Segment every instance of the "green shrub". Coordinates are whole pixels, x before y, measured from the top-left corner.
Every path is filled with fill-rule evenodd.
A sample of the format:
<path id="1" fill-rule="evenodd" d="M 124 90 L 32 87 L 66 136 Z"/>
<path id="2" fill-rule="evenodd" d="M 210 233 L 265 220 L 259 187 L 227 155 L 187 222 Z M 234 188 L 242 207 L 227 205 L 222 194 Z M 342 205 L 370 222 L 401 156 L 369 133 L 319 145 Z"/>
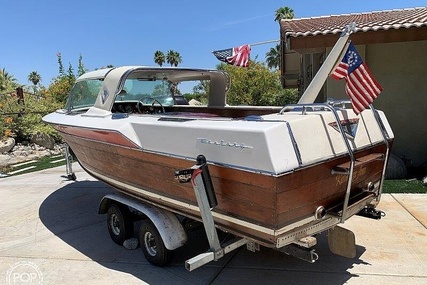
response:
<path id="1" fill-rule="evenodd" d="M 41 132 L 52 136 L 56 141 L 60 141 L 60 136 L 53 127 L 41 121 L 43 116 L 62 107 L 62 103 L 58 103 L 49 98 L 41 97 L 39 95 L 28 93 L 24 93 L 24 104 L 18 102 L 17 96 L 4 96 L 0 102 L 0 139 L 3 139 L 7 137 L 15 137 L 18 142 L 26 140 L 27 142 L 32 135 Z"/>
<path id="2" fill-rule="evenodd" d="M 0 100 L 0 140 L 4 139 L 8 137 L 16 137 L 16 122 L 17 114 L 20 109 L 17 102 L 17 96 L 13 93 L 5 95 L 1 95 Z"/>
<path id="3" fill-rule="evenodd" d="M 43 122 L 42 119 L 43 116 L 56 110 L 62 107 L 62 103 L 58 103 L 48 97 L 43 97 L 39 98 L 30 94 L 26 94 L 25 99 L 25 113 L 17 118 L 17 123 L 16 128 L 18 137 L 24 140 L 29 140 L 31 136 L 39 132 L 47 134 L 54 138 L 57 141 L 61 140 L 60 136 L 54 128 L 50 125 Z"/>

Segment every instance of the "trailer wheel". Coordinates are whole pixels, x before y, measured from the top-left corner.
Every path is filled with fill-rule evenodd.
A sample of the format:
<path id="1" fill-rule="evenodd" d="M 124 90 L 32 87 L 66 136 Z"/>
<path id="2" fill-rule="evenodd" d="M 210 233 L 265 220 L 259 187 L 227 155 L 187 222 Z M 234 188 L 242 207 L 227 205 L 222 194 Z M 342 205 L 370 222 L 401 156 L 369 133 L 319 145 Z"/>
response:
<path id="1" fill-rule="evenodd" d="M 113 241 L 119 245 L 123 245 L 123 242 L 133 236 L 133 224 L 131 214 L 128 208 L 124 206 L 115 204 L 111 204 L 109 207 L 107 217 L 107 223 L 109 234 Z"/>
<path id="2" fill-rule="evenodd" d="M 170 261 L 172 257 L 173 252 L 167 249 L 157 229 L 153 223 L 148 220 L 144 220 L 141 224 L 139 235 L 140 240 L 140 244 L 147 261 L 156 266 L 163 266 L 167 265 Z"/>

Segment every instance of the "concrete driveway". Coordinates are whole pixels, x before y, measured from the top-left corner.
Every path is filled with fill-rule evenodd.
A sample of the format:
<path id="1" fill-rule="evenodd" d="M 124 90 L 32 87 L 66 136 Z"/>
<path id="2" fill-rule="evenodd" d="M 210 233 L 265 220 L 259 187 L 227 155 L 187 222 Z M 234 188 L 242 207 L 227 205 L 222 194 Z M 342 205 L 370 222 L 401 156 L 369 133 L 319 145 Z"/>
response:
<path id="1" fill-rule="evenodd" d="M 0 179 L 0 284 L 330 284 L 427 284 L 427 195 L 388 194 L 383 196 L 379 208 L 387 213 L 380 221 L 357 217 L 352 218 L 343 225 L 356 233 L 357 255 L 355 259 L 348 259 L 331 254 L 328 248 L 325 234 L 319 235 L 316 250 L 320 258 L 314 265 L 266 248 L 261 248 L 260 252 L 253 253 L 241 247 L 217 262 L 213 262 L 192 272 L 185 271 L 184 261 L 207 250 L 207 243 L 202 231 L 195 231 L 185 246 L 177 250 L 170 266 L 162 268 L 152 266 L 145 259 L 140 248 L 133 250 L 128 250 L 115 244 L 110 238 L 106 226 L 106 216 L 97 214 L 98 204 L 101 198 L 114 190 L 91 177 L 74 163 L 77 181 L 66 181 L 65 166 L 28 174 Z"/>

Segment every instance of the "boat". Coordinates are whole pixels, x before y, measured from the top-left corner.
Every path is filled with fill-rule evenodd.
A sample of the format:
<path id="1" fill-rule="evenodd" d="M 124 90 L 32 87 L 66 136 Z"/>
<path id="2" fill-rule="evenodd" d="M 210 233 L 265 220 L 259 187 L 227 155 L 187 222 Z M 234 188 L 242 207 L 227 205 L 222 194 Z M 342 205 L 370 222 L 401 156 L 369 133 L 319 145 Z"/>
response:
<path id="1" fill-rule="evenodd" d="M 203 155 L 209 168 L 209 174 L 216 201 L 211 210 L 215 227 L 260 245 L 280 250 L 291 244 L 301 244 L 302 239 L 333 228 L 356 214 L 380 218 L 381 212 L 375 209 L 380 200 L 387 161 L 393 140 L 393 133 L 384 113 L 371 107 L 356 115 L 347 101 L 330 101 L 323 103 L 313 103 L 318 89 L 311 87 L 299 103 L 282 107 L 238 106 L 227 106 L 226 95 L 230 85 L 230 77 L 221 70 L 171 67 L 123 66 L 88 72 L 79 77 L 72 89 L 65 107 L 45 116 L 42 120 L 53 125 L 68 145 L 82 167 L 94 177 L 112 186 L 122 193 L 137 200 L 184 217 L 201 221 L 201 212 L 192 183 L 181 183 L 177 170 L 191 169 L 199 155 Z M 187 81 L 200 81 L 209 84 L 208 104 L 190 106 L 176 89 Z M 319 79 L 324 81 L 342 50 L 347 38 L 342 36 L 332 53 L 336 57 L 324 63 L 328 71 L 320 71 L 319 78 L 313 80 L 319 86 Z"/>

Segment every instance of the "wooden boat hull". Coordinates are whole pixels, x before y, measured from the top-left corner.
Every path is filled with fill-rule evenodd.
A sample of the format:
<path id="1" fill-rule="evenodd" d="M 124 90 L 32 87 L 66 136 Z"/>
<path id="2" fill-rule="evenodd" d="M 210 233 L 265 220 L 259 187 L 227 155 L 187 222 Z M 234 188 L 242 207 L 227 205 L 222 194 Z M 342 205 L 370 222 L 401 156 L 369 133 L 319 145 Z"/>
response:
<path id="1" fill-rule="evenodd" d="M 216 225 L 225 230 L 256 241 L 261 244 L 271 247 L 279 247 L 298 239 L 298 234 L 290 239 L 283 237 L 305 223 L 305 234 L 310 224 L 315 231 L 316 225 L 327 221 L 314 219 L 314 213 L 319 206 L 323 206 L 328 214 L 335 215 L 345 197 L 348 175 L 338 173 L 333 170 L 349 162 L 349 156 L 344 155 L 277 175 L 271 175 L 211 164 L 209 168 L 218 203 L 213 212 Z M 95 177 L 111 185 L 120 191 L 152 204 L 195 219 L 201 219 L 193 188 L 190 183 L 179 183 L 174 177 L 175 171 L 191 167 L 196 162 L 187 159 L 143 150 L 116 132 L 88 128 L 84 129 L 70 126 L 57 126 L 58 130 L 74 152 L 83 168 Z M 383 142 L 355 152 L 355 159 L 362 162 L 355 165 L 350 197 L 355 197 L 356 203 L 364 197 L 362 208 L 369 203 L 374 203 L 377 198 L 378 187 L 369 192 L 368 185 L 379 185 L 382 175 L 387 147 Z"/>

